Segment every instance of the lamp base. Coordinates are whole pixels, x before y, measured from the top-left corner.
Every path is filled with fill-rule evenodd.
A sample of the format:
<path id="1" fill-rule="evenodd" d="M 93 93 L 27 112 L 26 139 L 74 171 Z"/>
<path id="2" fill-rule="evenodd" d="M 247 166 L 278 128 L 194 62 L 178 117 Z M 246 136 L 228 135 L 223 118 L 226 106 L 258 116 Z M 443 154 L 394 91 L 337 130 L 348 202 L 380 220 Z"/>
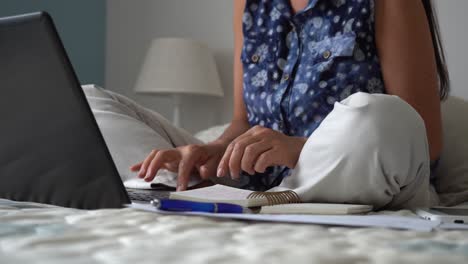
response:
<path id="1" fill-rule="evenodd" d="M 177 127 L 181 127 L 180 110 L 182 99 L 180 95 L 176 94 L 173 95 L 174 107 L 173 124 L 173 125 Z"/>

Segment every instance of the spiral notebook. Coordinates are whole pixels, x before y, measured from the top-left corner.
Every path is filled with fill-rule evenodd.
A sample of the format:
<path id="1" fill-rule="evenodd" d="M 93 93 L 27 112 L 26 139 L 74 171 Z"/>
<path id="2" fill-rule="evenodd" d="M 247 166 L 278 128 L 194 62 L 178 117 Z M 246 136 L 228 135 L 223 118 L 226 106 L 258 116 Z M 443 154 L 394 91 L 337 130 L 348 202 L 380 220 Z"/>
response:
<path id="1" fill-rule="evenodd" d="M 229 203 L 240 205 L 244 207 L 254 207 L 278 204 L 297 203 L 301 202 L 299 197 L 294 191 L 272 192 L 256 192 L 217 184 L 212 186 L 180 192 L 173 192 L 169 195 L 171 199 L 177 199 L 201 202 L 206 202 Z"/>
<path id="2" fill-rule="evenodd" d="M 276 191 L 258 192 L 235 188 L 223 185 L 214 185 L 207 187 L 180 192 L 173 192 L 169 195 L 171 199 L 176 199 L 200 202 L 227 203 L 236 204 L 247 208 L 254 207 L 262 207 L 254 213 L 269 214 L 350 214 L 365 213 L 372 210 L 372 206 L 366 205 L 342 204 L 312 203 L 302 203 L 298 194 L 291 190 L 282 191 L 274 192 Z"/>

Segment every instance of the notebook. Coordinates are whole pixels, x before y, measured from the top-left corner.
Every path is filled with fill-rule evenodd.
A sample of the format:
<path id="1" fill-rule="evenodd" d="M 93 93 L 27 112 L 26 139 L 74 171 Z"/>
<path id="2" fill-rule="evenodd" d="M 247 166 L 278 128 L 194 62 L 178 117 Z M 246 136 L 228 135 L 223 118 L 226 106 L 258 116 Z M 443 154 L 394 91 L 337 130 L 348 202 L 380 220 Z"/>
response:
<path id="1" fill-rule="evenodd" d="M 170 198 L 175 199 L 202 202 L 227 203 L 236 204 L 247 208 L 252 207 L 262 207 L 251 211 L 254 213 L 269 214 L 328 214 L 332 215 L 337 214 L 350 214 L 365 213 L 372 210 L 372 206 L 368 205 L 339 204 L 317 203 L 302 203 L 298 194 L 291 190 L 259 192 L 235 188 L 223 185 L 215 185 L 207 187 L 180 192 L 174 192 L 170 193 Z"/>

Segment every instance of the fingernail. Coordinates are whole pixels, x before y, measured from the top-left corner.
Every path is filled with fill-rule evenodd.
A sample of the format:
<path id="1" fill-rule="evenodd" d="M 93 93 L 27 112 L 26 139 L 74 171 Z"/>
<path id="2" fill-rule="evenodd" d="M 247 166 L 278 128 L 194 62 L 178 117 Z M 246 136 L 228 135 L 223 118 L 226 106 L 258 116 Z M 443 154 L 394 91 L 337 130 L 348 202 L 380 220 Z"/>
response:
<path id="1" fill-rule="evenodd" d="M 224 173 L 224 172 L 222 168 L 219 168 L 217 171 L 217 177 L 222 177 Z"/>
<path id="2" fill-rule="evenodd" d="M 145 174 L 145 172 L 143 168 L 141 168 L 138 174 L 139 174 L 140 178 L 141 177 Z"/>
<path id="3" fill-rule="evenodd" d="M 230 172 L 232 180 L 233 179 L 237 179 L 238 177 L 238 175 L 237 175 L 231 171 Z"/>
<path id="4" fill-rule="evenodd" d="M 201 166 L 200 169 L 201 171 L 205 171 L 208 169 L 204 166 Z"/>
<path id="5" fill-rule="evenodd" d="M 151 175 L 149 170 L 144 177 L 145 181 L 150 181 Z"/>

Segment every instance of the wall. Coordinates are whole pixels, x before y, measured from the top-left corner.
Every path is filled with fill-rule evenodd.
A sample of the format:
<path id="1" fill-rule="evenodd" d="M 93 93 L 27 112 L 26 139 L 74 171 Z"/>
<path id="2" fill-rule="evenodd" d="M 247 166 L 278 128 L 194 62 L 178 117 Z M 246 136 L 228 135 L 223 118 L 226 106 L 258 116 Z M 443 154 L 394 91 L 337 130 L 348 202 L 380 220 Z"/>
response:
<path id="1" fill-rule="evenodd" d="M 191 132 L 197 131 L 230 119 L 232 111 L 232 51 L 233 47 L 232 26 L 232 0 L 141 0 L 137 1 L 115 0 L 108 0 L 107 64 L 106 71 L 106 88 L 124 94 L 136 100 L 140 103 L 157 111 L 169 119 L 172 119 L 172 103 L 171 98 L 135 94 L 133 88 L 147 48 L 152 38 L 165 37 L 180 37 L 191 38 L 204 43 L 213 50 L 225 93 L 225 99 L 199 96 L 183 97 L 181 113 L 182 126 Z"/>
<path id="2" fill-rule="evenodd" d="M 229 121 L 232 111 L 232 53 L 233 44 L 232 29 L 232 0 L 141 0 L 137 2 L 121 0 L 108 0 L 108 28 L 107 37 L 108 41 L 106 81 L 107 88 L 127 95 L 169 118 L 172 116 L 172 107 L 170 99 L 136 95 L 132 90 L 148 44 L 152 38 L 169 36 L 182 37 L 189 37 L 204 42 L 214 50 L 222 80 L 226 97 L 222 100 L 201 97 L 185 98 L 182 120 L 185 128 L 192 132 L 205 128 L 214 124 Z M 468 19 L 465 13 L 468 8 L 468 0 L 435 0 L 440 10 L 440 21 L 446 48 L 453 87 L 452 94 L 468 98 L 468 89 L 464 87 L 468 81 L 468 77 L 466 64 L 468 60 L 468 38 L 465 28 L 468 24 Z"/>
<path id="3" fill-rule="evenodd" d="M 468 26 L 468 17 L 466 13 L 468 9 L 468 1 L 464 0 L 437 0 L 436 5 L 438 9 L 440 26 L 447 55 L 448 65 L 452 83 L 452 95 L 456 95 L 468 99 L 468 34 L 467 28 Z"/>
<path id="4" fill-rule="evenodd" d="M 48 11 L 53 18 L 68 54 L 76 71 L 81 83 L 91 83 L 104 84 L 105 46 L 105 29 L 106 31 L 105 18 L 106 13 L 105 4 L 105 0 L 86 0 L 72 1 L 50 0 L 0 0 L 0 16 L 8 16 L 37 11 L 41 10 Z"/>

